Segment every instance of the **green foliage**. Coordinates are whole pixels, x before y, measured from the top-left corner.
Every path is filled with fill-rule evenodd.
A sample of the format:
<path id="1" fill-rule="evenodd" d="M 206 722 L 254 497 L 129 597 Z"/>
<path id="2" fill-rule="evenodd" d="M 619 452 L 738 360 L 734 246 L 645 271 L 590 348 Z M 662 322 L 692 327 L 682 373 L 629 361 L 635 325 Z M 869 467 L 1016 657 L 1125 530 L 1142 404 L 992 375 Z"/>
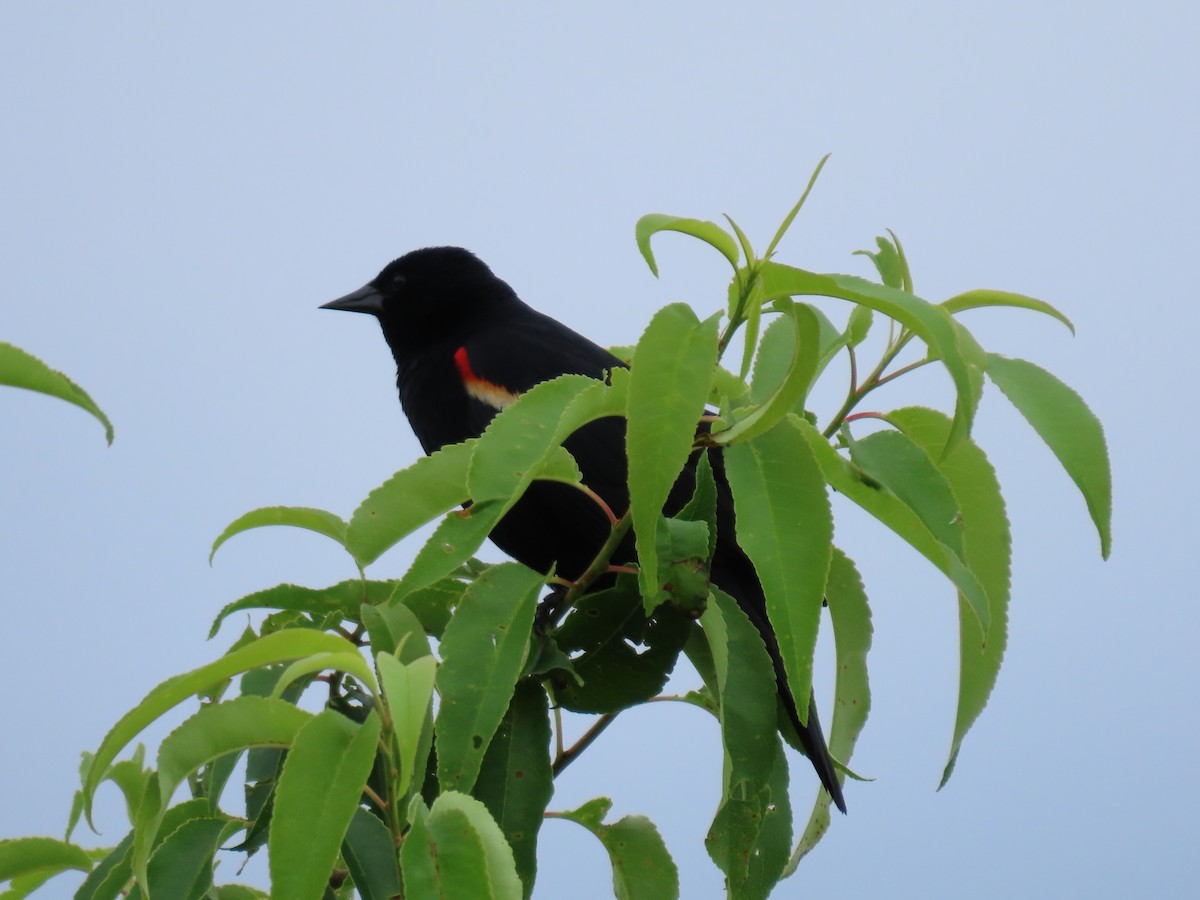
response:
<path id="1" fill-rule="evenodd" d="M 400 854 L 406 896 L 416 898 L 468 897 L 483 900 L 521 900 L 522 890 L 512 851 L 499 827 L 483 803 L 471 796 L 454 791 L 440 793 L 428 810 L 420 798 L 414 798 L 409 812 L 412 828 L 406 837 Z"/>
<path id="2" fill-rule="evenodd" d="M 850 760 L 859 735 L 867 720 L 871 704 L 867 665 L 872 633 L 870 610 L 861 579 L 852 561 L 834 546 L 826 590 L 826 595 L 835 643 L 835 682 L 833 716 L 829 726 L 828 748 L 835 760 Z M 799 862 L 821 839 L 830 825 L 830 799 L 823 791 L 815 801 L 808 823 L 798 842 L 784 874 L 791 874 Z"/>
<path id="3" fill-rule="evenodd" d="M 1076 392 L 1045 370 L 1025 360 L 1005 358 L 997 354 L 989 354 L 987 374 L 1029 422 L 1057 457 L 1082 493 L 1100 537 L 1102 557 L 1107 558 L 1111 551 L 1111 473 L 1100 422 Z"/>
<path id="4" fill-rule="evenodd" d="M 627 452 L 629 459 L 630 513 L 637 540 L 641 587 L 646 611 L 649 615 L 665 599 L 658 576 L 658 522 L 670 491 L 692 451 L 696 424 L 703 411 L 717 358 L 717 317 L 701 323 L 688 305 L 675 302 L 656 313 L 639 341 L 630 378 L 626 412 L 628 419 Z"/>
<path id="5" fill-rule="evenodd" d="M 787 790 L 788 772 L 782 744 L 776 730 L 777 704 L 772 667 L 756 629 L 732 598 L 714 587 L 713 601 L 701 619 L 712 651 L 717 684 L 722 739 L 725 751 L 722 800 L 705 843 L 710 856 L 725 874 L 731 898 L 765 897 L 781 874 L 788 860 L 792 831 L 790 800 Z"/>
<path id="6" fill-rule="evenodd" d="M 726 452 L 727 472 L 735 503 L 737 540 L 751 558 L 766 596 L 768 616 L 775 629 L 788 678 L 797 697 L 804 698 L 811 692 L 812 660 L 832 545 L 832 513 L 819 466 L 799 431 L 789 421 L 754 439 L 731 445 Z M 798 707 L 802 720 L 807 720 L 806 704 L 799 702 Z"/>
<path id="7" fill-rule="evenodd" d="M 484 754 L 509 705 L 528 652 L 538 592 L 544 584 L 544 576 L 516 563 L 507 563 L 484 572 L 467 591 L 441 642 L 442 663 L 437 672 L 437 684 L 442 699 L 435 725 L 438 741 L 438 778 L 442 790 L 469 792 L 474 786 Z"/>
<path id="8" fill-rule="evenodd" d="M 677 897 L 679 888 L 678 871 L 655 827 L 643 816 L 627 816 L 610 825 L 603 822 L 612 806 L 611 800 L 602 797 L 592 800 L 575 810 L 548 814 L 552 817 L 569 820 L 581 825 L 597 837 L 609 855 L 613 871 L 614 895 L 621 900 L 658 900 Z"/>
<path id="9" fill-rule="evenodd" d="M 548 812 L 556 778 L 625 708 L 658 699 L 682 651 L 704 683 L 681 699 L 711 712 L 719 722 L 723 765 L 720 797 L 705 843 L 733 898 L 765 898 L 830 828 L 829 795 L 819 791 L 801 828 L 793 819 L 789 756 L 780 737 L 775 675 L 759 634 L 735 600 L 708 583 L 719 523 L 717 453 L 733 496 L 737 540 L 757 570 L 790 685 L 797 699 L 830 678 L 813 672 L 814 650 L 826 602 L 836 658 L 828 745 L 844 776 L 871 707 L 867 658 L 872 638 L 870 607 L 854 562 L 833 545 L 832 491 L 860 506 L 942 571 L 958 604 L 960 671 L 957 710 L 943 784 L 996 683 L 1007 639 L 1011 536 L 998 480 L 970 432 L 987 376 L 1022 413 L 1080 489 L 1108 556 L 1111 538 L 1111 477 L 1101 426 L 1076 393 L 1037 365 L 985 352 L 957 316 L 976 307 L 1008 307 L 1070 321 L 1040 299 L 976 289 L 935 304 L 916 295 L 908 257 L 891 232 L 866 252 L 881 281 L 810 271 L 774 260 L 780 242 L 813 186 L 815 175 L 760 257 L 739 226 L 668 215 L 645 216 L 636 227 L 637 244 L 656 275 L 651 239 L 664 230 L 692 236 L 714 247 L 733 267 L 725 310 L 707 317 L 678 302 L 653 315 L 638 345 L 621 351 L 633 369 L 613 371 L 605 382 L 570 374 L 536 386 L 501 412 L 482 436 L 415 461 L 373 490 L 348 519 L 322 510 L 281 506 L 253 510 L 230 523 L 211 550 L 244 531 L 273 524 L 304 528 L 330 538 L 347 553 L 359 576 L 324 588 L 280 584 L 227 603 L 214 620 L 212 636 L 235 611 L 266 610 L 267 616 L 216 660 L 159 684 L 116 723 L 84 765 L 66 837 L 0 841 L 0 880 L 19 898 L 65 870 L 86 872 L 78 897 L 265 897 L 254 888 L 212 884 L 218 847 L 267 852 L 273 897 L 529 897 L 535 886 L 538 832 L 546 819 L 572 821 L 592 833 L 611 862 L 616 897 L 657 900 L 679 896 L 678 869 L 655 827 L 636 814 L 605 823 L 611 802 L 601 797 L 570 812 Z M 589 570 L 575 583 L 513 563 L 486 566 L 473 558 L 491 528 L 536 479 L 558 481 L 598 501 L 562 442 L 582 425 L 605 416 L 626 417 L 631 508 L 607 509 L 611 536 Z M 951 414 L 916 406 L 863 413 L 863 400 L 908 372 L 937 362 L 955 391 Z M 124 800 L 131 830 L 114 846 L 87 851 L 69 840 L 103 782 L 115 783 Z M 81 389 L 17 349 L 0 343 L 0 381 L 62 397 L 108 422 Z M 405 574 L 369 580 L 364 569 L 427 523 L 436 526 Z M 163 740 L 151 768 L 135 739 L 160 716 L 199 700 L 199 709 Z M 837 410 L 809 410 L 813 387 L 843 354 L 851 376 Z M 669 491 L 692 454 L 699 454 L 694 495 L 672 518 L 662 513 Z M 575 746 L 562 746 L 563 712 L 599 716 Z M 246 815 L 226 813 L 225 789 L 244 759 Z M 641 568 L 610 567 L 610 556 L 633 527 Z M 720 364 L 741 330 L 736 370 Z M 538 596 L 553 584 L 555 603 L 538 613 Z"/>
<path id="10" fill-rule="evenodd" d="M 276 791 L 269 843 L 270 872 L 274 894 L 300 900 L 321 898 L 338 857 L 340 847 L 360 802 L 364 785 L 375 761 L 381 727 L 379 715 L 371 713 L 361 725 L 329 708 L 308 721 L 296 734 L 282 768 Z"/>
<path id="11" fill-rule="evenodd" d="M 111 445 L 114 433 L 113 426 L 107 417 L 86 392 L 65 375 L 47 366 L 43 362 L 20 348 L 5 342 L 0 342 L 0 385 L 8 385 L 53 396 L 80 407 L 95 417 L 104 426 L 107 443 Z"/>

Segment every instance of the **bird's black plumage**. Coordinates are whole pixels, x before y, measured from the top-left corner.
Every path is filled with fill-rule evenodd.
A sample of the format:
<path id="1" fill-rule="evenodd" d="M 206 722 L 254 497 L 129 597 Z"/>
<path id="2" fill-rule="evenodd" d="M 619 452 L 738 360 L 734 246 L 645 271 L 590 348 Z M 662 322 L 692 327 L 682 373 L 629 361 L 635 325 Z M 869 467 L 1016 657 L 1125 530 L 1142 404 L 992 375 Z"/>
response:
<path id="1" fill-rule="evenodd" d="M 470 252 L 457 247 L 433 247 L 412 251 L 389 264 L 363 288 L 323 307 L 370 313 L 378 319 L 397 365 L 397 382 L 402 406 L 425 452 L 480 435 L 498 411 L 532 386 L 566 373 L 596 377 L 625 364 L 603 348 L 522 302 L 511 288 Z M 508 555 L 543 573 L 555 564 L 557 573 L 571 580 L 579 577 L 594 558 L 609 533 L 609 522 L 596 505 L 580 492 L 560 483 L 537 481 L 495 527 L 490 538 Z M 712 581 L 734 597 L 758 630 L 769 653 L 787 714 L 824 786 L 843 813 L 846 805 L 811 699 L 807 725 L 801 723 L 752 563 L 735 543 L 733 506 L 719 451 L 709 451 L 718 486 L 718 542 L 711 569 Z M 629 507 L 623 419 L 611 416 L 585 425 L 564 442 L 581 469 L 584 482 L 619 514 Z M 692 494 L 697 458 L 694 454 L 669 496 L 666 513 L 678 511 Z M 614 556 L 614 561 L 631 561 L 634 555 L 631 535 Z"/>

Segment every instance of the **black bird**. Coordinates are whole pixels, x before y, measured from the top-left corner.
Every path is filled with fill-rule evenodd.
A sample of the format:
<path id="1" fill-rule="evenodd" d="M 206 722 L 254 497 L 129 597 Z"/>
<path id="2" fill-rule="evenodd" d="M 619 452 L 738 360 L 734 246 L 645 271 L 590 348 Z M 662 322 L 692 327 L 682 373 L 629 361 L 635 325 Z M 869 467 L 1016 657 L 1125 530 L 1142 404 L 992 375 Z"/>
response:
<path id="1" fill-rule="evenodd" d="M 497 412 L 538 383 L 569 373 L 602 378 L 605 371 L 626 365 L 602 347 L 525 304 L 510 287 L 469 251 L 452 246 L 417 249 L 391 262 L 364 287 L 321 307 L 367 313 L 377 317 L 397 365 L 397 383 L 403 409 L 426 454 L 481 434 Z M 536 481 L 491 532 L 491 539 L 504 553 L 543 573 L 555 565 L 558 574 L 573 580 L 584 573 L 611 530 L 607 518 L 587 496 L 561 483 Z M 779 691 L 791 722 L 824 787 L 842 812 L 847 807 L 811 698 L 807 725 L 802 725 L 786 678 L 775 635 L 766 615 L 765 598 L 750 560 L 734 541 L 733 503 L 718 451 L 709 452 L 718 485 L 718 542 L 711 569 L 711 580 L 734 598 L 760 632 L 773 663 Z M 618 515 L 629 507 L 623 418 L 611 417 L 588 423 L 564 443 L 578 463 L 586 485 L 602 497 Z M 673 490 L 664 511 L 677 512 L 692 494 L 698 454 L 694 454 Z M 614 556 L 614 561 L 634 559 L 632 535 Z"/>

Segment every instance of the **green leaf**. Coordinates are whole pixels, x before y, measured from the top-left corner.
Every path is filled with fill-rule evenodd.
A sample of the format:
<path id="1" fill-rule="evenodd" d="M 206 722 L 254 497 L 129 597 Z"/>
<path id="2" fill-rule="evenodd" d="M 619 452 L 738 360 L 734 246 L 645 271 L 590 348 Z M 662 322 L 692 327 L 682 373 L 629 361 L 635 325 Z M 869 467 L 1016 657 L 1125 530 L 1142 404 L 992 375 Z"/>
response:
<path id="1" fill-rule="evenodd" d="M 544 583 L 544 576 L 514 562 L 488 569 L 467 591 L 440 644 L 443 661 L 436 678 L 441 701 L 435 723 L 439 781 L 443 790 L 470 790 L 474 785 L 486 750 L 507 709 L 527 654 L 538 594 Z"/>
<path id="2" fill-rule="evenodd" d="M 963 340 L 960 335 L 969 333 L 957 325 L 946 311 L 910 293 L 852 276 L 819 274 L 769 261 L 763 264 L 762 271 L 768 299 L 779 296 L 814 295 L 840 298 L 869 307 L 894 319 L 911 330 L 929 346 L 931 354 L 942 361 L 954 382 L 957 394 L 955 418 L 948 449 L 969 434 L 982 390 L 982 372 L 987 360 L 973 340 Z"/>
<path id="3" fill-rule="evenodd" d="M 361 726 L 330 709 L 315 716 L 298 732 L 283 766 L 275 796 L 275 807 L 269 839 L 269 864 L 273 895 L 296 900 L 318 900 L 323 893 L 375 759 L 381 726 L 379 715 L 372 712 Z"/>
<path id="4" fill-rule="evenodd" d="M 464 502 L 468 499 L 467 474 L 475 441 L 468 441 L 446 447 L 398 472 L 368 495 L 352 516 L 346 531 L 346 547 L 362 566 L 368 565 L 413 531 Z"/>
<path id="5" fill-rule="evenodd" d="M 566 435 L 559 436 L 559 423 L 565 408 L 582 393 L 597 384 L 597 380 L 580 375 L 563 375 L 535 386 L 494 417 L 476 444 L 468 470 L 468 491 L 474 501 L 503 500 L 508 509 L 536 476 L 541 463 L 551 458 L 551 472 L 561 467 L 561 458 L 551 457 Z"/>
<path id="6" fill-rule="evenodd" d="M 186 776 L 197 770 L 206 763 L 234 751 L 254 746 L 289 746 L 298 730 L 312 718 L 311 714 L 284 700 L 253 696 L 243 696 L 228 701 L 204 706 L 167 736 L 160 745 L 157 760 L 159 789 L 163 804 L 167 803 Z"/>
<path id="7" fill-rule="evenodd" d="M 360 611 L 361 621 L 367 629 L 370 647 L 374 654 L 384 653 L 396 656 L 400 662 L 406 664 L 431 654 L 431 647 L 423 626 L 413 611 L 404 604 L 387 604 L 372 606 L 364 604 Z"/>
<path id="8" fill-rule="evenodd" d="M 80 407 L 95 417 L 104 426 L 107 444 L 111 445 L 114 434 L 113 426 L 107 417 L 84 390 L 62 373 L 52 369 L 36 357 L 7 342 L 0 342 L 0 384 L 12 386 L 53 396 Z"/>
<path id="9" fill-rule="evenodd" d="M 905 267 L 897 245 L 888 238 L 883 236 L 876 236 L 877 252 L 865 250 L 854 251 L 854 255 L 863 255 L 869 257 L 875 266 L 884 285 L 895 289 L 904 290 L 905 278 Z"/>
<path id="10" fill-rule="evenodd" d="M 788 789 L 789 775 L 787 761 L 780 740 L 776 736 L 775 741 L 779 748 L 769 774 L 768 786 L 759 795 L 730 797 L 723 800 L 705 841 L 709 855 L 715 859 L 738 859 L 738 868 L 733 870 L 735 878 L 725 878 L 731 900 L 765 900 L 780 879 L 789 857 L 792 828 L 792 810 Z"/>
<path id="11" fill-rule="evenodd" d="M 707 696 L 701 697 L 684 697 L 690 702 L 694 700 L 701 706 L 707 709 L 717 716 L 718 697 L 719 691 L 717 681 L 716 670 L 708 637 L 698 623 L 692 623 L 684 647 L 685 654 L 704 682 L 700 692 Z"/>
<path id="12" fill-rule="evenodd" d="M 309 629 L 294 629 L 265 636 L 235 650 L 215 661 L 192 671 L 171 678 L 157 686 L 135 707 L 123 716 L 107 734 L 96 752 L 93 764 L 83 785 L 86 812 L 90 823 L 91 800 L 103 774 L 116 756 L 137 734 L 163 714 L 180 703 L 226 680 L 251 669 L 325 652 L 356 651 L 353 644 L 342 637 Z"/>
<path id="13" fill-rule="evenodd" d="M 650 238 L 655 234 L 662 231 L 674 231 L 690 235 L 708 243 L 722 253 L 736 271 L 738 266 L 739 254 L 737 242 L 730 235 L 714 222 L 660 214 L 646 214 L 639 219 L 635 227 L 635 235 L 638 247 L 655 277 L 660 274 L 650 246 Z"/>
<path id="14" fill-rule="evenodd" d="M 584 595 L 559 630 L 556 639 L 559 649 L 573 656 L 571 673 L 556 671 L 551 676 L 556 701 L 564 708 L 578 712 L 614 712 L 647 700 L 659 693 L 667 680 L 690 630 L 689 621 L 679 612 L 668 605 L 661 606 L 650 619 L 647 615 L 630 577 L 619 579 L 616 587 Z"/>
<path id="15" fill-rule="evenodd" d="M 410 826 L 401 845 L 399 857 L 405 896 L 411 900 L 439 900 L 447 896 L 442 889 L 441 879 L 443 870 L 438 864 L 439 848 L 433 844 L 428 827 L 429 810 L 419 793 L 412 797 L 407 813 Z M 475 858 L 468 860 L 459 857 L 454 871 L 446 873 L 452 879 L 457 878 L 460 882 L 469 881 L 466 896 L 486 896 L 486 873 L 482 864 Z M 477 857 L 482 855 L 482 848 L 478 847 Z"/>
<path id="16" fill-rule="evenodd" d="M 145 747 L 139 743 L 131 758 L 114 763 L 104 775 L 100 782 L 110 781 L 118 786 L 126 805 L 126 811 L 130 822 L 134 821 L 149 779 L 154 775 L 153 771 L 144 766 Z"/>
<path id="17" fill-rule="evenodd" d="M 270 900 L 269 895 L 262 891 L 252 887 L 236 884 L 216 885 L 211 891 L 209 896 L 214 900 Z"/>
<path id="18" fill-rule="evenodd" d="M 718 684 L 722 737 L 725 753 L 725 786 L 722 797 L 727 797 L 747 786 L 752 794 L 764 786 L 777 749 L 776 741 L 777 703 L 774 672 L 760 634 L 731 597 L 715 585 L 712 590 L 713 600 L 700 619 L 710 645 Z"/>
<path id="19" fill-rule="evenodd" d="M 342 845 L 342 855 L 362 900 L 388 900 L 401 895 L 397 850 L 392 836 L 386 825 L 376 816 L 359 807 L 355 812 Z"/>
<path id="20" fill-rule="evenodd" d="M 396 778 L 396 792 L 398 796 L 406 796 L 418 762 L 418 751 L 424 727 L 430 710 L 437 667 L 436 661 L 428 654 L 406 665 L 390 653 L 378 653 L 376 658 L 399 753 L 400 763 Z"/>
<path id="21" fill-rule="evenodd" d="M 752 561 L 764 591 L 768 617 L 775 631 L 792 695 L 803 698 L 811 694 L 812 662 L 831 551 L 832 515 L 823 476 L 811 449 L 789 420 L 752 440 L 731 445 L 725 452 L 726 473 L 734 496 L 737 541 Z M 797 703 L 802 720 L 807 718 L 807 703 Z"/>
<path id="22" fill-rule="evenodd" d="M 938 466 L 948 480 L 961 508 L 964 558 L 987 592 L 990 620 L 986 641 L 981 642 L 966 600 L 960 594 L 960 683 L 955 727 L 949 757 L 940 786 L 944 786 L 952 773 L 963 739 L 984 708 L 997 679 L 1007 641 L 1007 626 L 1010 589 L 1011 537 L 1003 499 L 995 472 L 981 449 L 968 440 L 938 462 Z M 934 410 L 911 407 L 889 413 L 887 419 L 928 451 L 942 444 L 950 426 L 945 416 Z"/>
<path id="23" fill-rule="evenodd" d="M 377 604 L 387 600 L 395 588 L 396 581 L 368 581 L 352 579 L 324 588 L 317 589 L 290 584 L 283 584 L 247 595 L 223 607 L 210 628 L 209 639 L 215 637 L 225 619 L 233 613 L 251 609 L 269 609 L 307 613 L 320 619 L 333 615 L 339 615 L 345 619 L 355 619 L 363 602 Z"/>
<path id="24" fill-rule="evenodd" d="M 745 320 L 745 330 L 742 361 L 739 371 L 740 379 L 744 381 L 751 368 L 751 362 L 758 344 L 763 310 L 763 283 L 761 277 L 755 275 L 747 291 L 743 292 L 740 287 L 740 279 L 735 276 L 730 285 L 730 294 L 729 315 L 731 322 Z"/>
<path id="25" fill-rule="evenodd" d="M 258 770 L 264 773 L 258 779 L 248 775 L 244 793 L 248 826 L 240 844 L 229 849 L 244 853 L 248 858 L 266 846 L 274 810 L 275 791 L 286 754 L 282 751 L 256 749 L 247 753 L 247 771 Z"/>
<path id="26" fill-rule="evenodd" d="M 137 837 L 132 860 L 134 871 L 144 871 L 171 799 L 182 781 L 205 764 L 235 751 L 257 746 L 287 746 L 312 715 L 286 701 L 254 696 L 241 696 L 228 701 L 204 706 L 166 737 L 158 749 L 157 810 L 143 807 L 144 815 L 139 815 Z"/>
<path id="27" fill-rule="evenodd" d="M 958 555 L 935 537 L 917 514 L 894 494 L 842 457 L 809 422 L 793 415 L 790 420 L 800 431 L 813 451 L 827 483 L 880 521 L 935 565 L 968 599 L 973 610 L 987 610 L 988 604 L 986 593 L 976 577 Z"/>
<path id="28" fill-rule="evenodd" d="M 892 241 L 899 256 L 902 282 L 901 286 L 903 290 L 909 293 L 913 293 L 913 282 L 909 264 L 903 247 L 897 234 L 889 228 L 888 233 Z"/>
<path id="29" fill-rule="evenodd" d="M 307 675 L 327 670 L 347 673 L 360 681 L 374 694 L 378 694 L 378 688 L 372 671 L 357 648 L 350 650 L 316 653 L 293 662 L 281 674 L 272 695 L 278 697 L 294 682 Z"/>
<path id="30" fill-rule="evenodd" d="M 862 343 L 868 335 L 873 323 L 873 310 L 866 306 L 856 305 L 850 313 L 844 335 L 845 345 L 851 347 L 856 347 Z"/>
<path id="31" fill-rule="evenodd" d="M 1081 491 L 1100 537 L 1102 558 L 1107 559 L 1111 552 L 1112 479 L 1106 442 L 1100 422 L 1076 392 L 1047 371 L 1025 360 L 987 354 L 987 374 L 1026 419 L 1055 455 Z"/>
<path id="32" fill-rule="evenodd" d="M 777 246 L 784 236 L 807 199 L 831 154 L 826 153 L 818 163 L 811 176 L 801 197 L 789 212 L 777 230 L 764 255 L 764 259 L 771 259 Z"/>
<path id="33" fill-rule="evenodd" d="M 772 666 L 759 632 L 729 595 L 714 586 L 710 603 L 701 620 L 712 651 L 720 698 L 719 712 L 725 756 L 722 801 L 705 842 L 710 857 L 725 874 L 731 897 L 765 896 L 787 862 L 791 836 L 790 809 L 786 791 L 787 772 L 777 731 L 777 694 Z M 775 794 L 771 783 L 778 766 L 782 766 L 784 790 Z M 774 840 L 777 824 L 785 829 L 782 841 Z M 755 864 L 766 871 L 750 873 Z M 759 847 L 761 836 L 769 838 Z"/>
<path id="34" fill-rule="evenodd" d="M 0 892 L 0 900 L 22 900 L 39 889 L 48 881 L 55 877 L 58 873 L 48 870 L 39 871 L 16 877 L 8 884 L 8 889 Z"/>
<path id="35" fill-rule="evenodd" d="M 765 403 L 785 380 L 794 363 L 797 350 L 796 329 L 792 316 L 777 316 L 764 331 L 756 353 L 750 384 L 750 401 L 757 406 Z"/>
<path id="36" fill-rule="evenodd" d="M 735 235 L 744 257 L 748 265 L 752 265 L 756 260 L 750 241 L 744 232 L 728 213 L 722 216 L 727 220 Z"/>
<path id="37" fill-rule="evenodd" d="M 149 882 L 147 865 L 153 854 L 178 830 L 191 820 L 207 820 L 212 818 L 208 801 L 203 798 L 195 798 L 178 803 L 162 812 L 163 808 L 167 806 L 170 798 L 161 798 L 158 779 L 152 779 L 149 783 L 135 819 L 134 840 L 131 856 L 132 872 L 138 884 L 144 888 Z"/>
<path id="38" fill-rule="evenodd" d="M 401 579 L 396 591 L 396 596 L 402 598 L 410 593 L 427 587 L 443 579 L 455 571 L 480 548 L 504 513 L 506 504 L 498 499 L 475 504 L 467 508 L 448 513 L 418 552 L 412 564 Z"/>
<path id="39" fill-rule="evenodd" d="M 795 325 L 792 316 L 784 315 L 777 318 L 765 331 L 756 356 L 750 399 L 756 404 L 765 402 L 784 382 L 792 366 L 797 348 Z M 805 305 L 809 312 L 816 318 L 819 332 L 817 362 L 809 387 L 814 383 L 830 362 L 847 343 L 846 335 L 839 331 L 818 308 Z M 855 306 L 855 310 L 865 309 L 870 314 L 869 308 Z M 785 302 L 777 299 L 775 303 Z"/>
<path id="40" fill-rule="evenodd" d="M 86 850 L 73 844 L 46 837 L 30 837 L 0 840 L 0 882 L 40 872 L 56 873 L 72 869 L 87 872 L 92 868 L 92 861 Z"/>
<path id="41" fill-rule="evenodd" d="M 599 836 L 609 854 L 613 869 L 614 893 L 619 900 L 661 900 L 678 897 L 679 887 L 678 870 L 657 830 L 651 821 L 644 816 L 632 815 L 622 818 L 612 825 L 605 827 Z"/>
<path id="42" fill-rule="evenodd" d="M 223 816 L 194 818 L 184 823 L 167 836 L 157 848 L 148 863 L 144 895 L 159 898 L 178 898 L 182 900 L 201 900 L 212 885 L 214 856 L 222 841 L 240 828 L 236 821 Z"/>
<path id="43" fill-rule="evenodd" d="M 429 898 L 470 898 L 474 900 L 520 900 L 523 895 L 512 854 L 499 827 L 481 802 L 465 794 L 452 791 L 440 794 L 427 813 L 419 798 L 415 798 L 409 812 L 413 825 L 400 852 L 406 896 L 414 900 Z"/>
<path id="44" fill-rule="evenodd" d="M 1072 322 L 1061 312 L 1046 302 L 1020 294 L 1003 291 L 984 289 L 976 289 L 959 294 L 941 303 L 942 307 L 952 314 L 971 309 L 987 307 L 1002 307 L 1021 308 L 1040 312 L 1061 322 L 1074 334 L 1075 329 Z"/>
<path id="45" fill-rule="evenodd" d="M 629 470 L 630 511 L 637 543 L 641 587 L 648 614 L 661 601 L 656 544 L 657 524 L 670 491 L 691 454 L 697 423 L 704 410 L 717 358 L 717 317 L 700 322 L 688 305 L 675 302 L 656 312 L 639 342 L 631 372 L 627 408 L 628 423 L 626 441 Z"/>
<path id="46" fill-rule="evenodd" d="M 710 540 L 709 526 L 705 522 L 673 518 L 660 518 L 656 544 L 662 590 L 666 593 L 668 602 L 689 617 L 698 616 L 703 610 L 708 598 L 710 578 L 707 563 Z"/>
<path id="47" fill-rule="evenodd" d="M 209 559 L 210 564 L 220 546 L 235 535 L 251 529 L 268 526 L 290 526 L 305 529 L 328 537 L 345 547 L 347 526 L 341 518 L 325 510 L 303 507 L 274 506 L 256 509 L 241 516 L 228 525 L 213 543 Z"/>
<path id="48" fill-rule="evenodd" d="M 871 703 L 867 665 L 867 658 L 873 632 L 869 604 L 858 572 L 850 558 L 834 547 L 826 594 L 834 634 L 836 673 L 833 714 L 830 725 L 828 747 L 832 757 L 846 764 L 850 762 L 858 737 L 866 723 Z M 799 862 L 824 836 L 830 825 L 830 797 L 823 791 L 819 793 L 808 822 L 783 876 L 792 874 Z"/>
<path id="49" fill-rule="evenodd" d="M 537 836 L 553 791 L 553 778 L 549 749 L 551 734 L 546 692 L 537 682 L 525 680 L 518 684 L 512 701 L 487 750 L 473 792 L 476 798 L 482 801 L 500 827 L 512 852 L 527 898 L 532 894 L 537 869 Z"/>
<path id="50" fill-rule="evenodd" d="M 754 410 L 727 428 L 712 434 L 714 443 L 723 444 L 749 440 L 771 429 L 789 413 L 802 406 L 816 375 L 820 345 L 819 324 L 816 314 L 809 306 L 785 300 L 782 309 L 792 321 L 794 338 L 792 359 L 787 371 L 775 391 Z M 756 369 L 756 384 L 760 372 Z"/>
<path id="51" fill-rule="evenodd" d="M 705 561 L 711 560 L 715 552 L 717 536 L 717 516 L 718 498 L 715 480 L 708 452 L 699 453 L 695 474 L 695 485 L 692 496 L 676 516 L 678 519 L 704 523 L 707 528 L 707 550 L 704 556 Z"/>
<path id="52" fill-rule="evenodd" d="M 227 754 L 209 762 L 197 773 L 193 787 L 194 796 L 208 798 L 210 813 L 217 816 L 221 811 L 220 802 L 224 791 L 236 767 L 243 757 L 243 753 L 239 750 Z"/>
<path id="53" fill-rule="evenodd" d="M 849 443 L 850 458 L 869 476 L 884 485 L 915 512 L 933 535 L 961 558 L 963 554 L 962 528 L 958 503 L 947 480 L 927 452 L 899 431 L 880 431 Z M 987 618 L 985 609 L 981 618 L 986 624 Z"/>
<path id="54" fill-rule="evenodd" d="M 713 371 L 714 379 L 710 391 L 709 403 L 722 408 L 734 408 L 744 405 L 749 402 L 749 392 L 748 385 L 738 376 L 719 365 Z"/>
<path id="55" fill-rule="evenodd" d="M 581 825 L 594 833 L 603 827 L 603 822 L 612 806 L 612 799 L 605 797 L 598 797 L 590 800 L 573 810 L 547 813 L 547 817 L 565 819 Z"/>
<path id="56" fill-rule="evenodd" d="M 414 613 L 427 635 L 436 639 L 440 639 L 451 618 L 451 611 L 459 602 L 468 585 L 463 582 L 446 578 L 405 594 L 400 598 L 400 602 Z"/>
<path id="57" fill-rule="evenodd" d="M 75 900 L 115 900 L 122 895 L 132 876 L 132 851 L 134 840 L 134 832 L 130 831 L 91 871 L 74 895 Z"/>
<path id="58" fill-rule="evenodd" d="M 576 461 L 566 448 L 559 446 L 551 449 L 538 465 L 534 473 L 537 480 L 551 480 L 571 484 L 577 484 L 581 482 L 582 474 Z"/>
<path id="59" fill-rule="evenodd" d="M 653 823 L 643 816 L 627 816 L 608 826 L 601 823 L 611 807 L 611 801 L 606 798 L 596 798 L 574 811 L 548 814 L 553 817 L 567 819 L 582 825 L 598 837 L 609 855 L 613 871 L 614 894 L 620 900 L 670 900 L 679 896 L 678 870 Z"/>

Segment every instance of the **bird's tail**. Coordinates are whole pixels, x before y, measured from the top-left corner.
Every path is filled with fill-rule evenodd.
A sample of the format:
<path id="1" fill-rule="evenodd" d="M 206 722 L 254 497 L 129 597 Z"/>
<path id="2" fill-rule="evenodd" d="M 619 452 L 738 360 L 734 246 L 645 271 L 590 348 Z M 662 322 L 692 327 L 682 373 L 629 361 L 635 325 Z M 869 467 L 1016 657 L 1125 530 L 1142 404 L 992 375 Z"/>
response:
<path id="1" fill-rule="evenodd" d="M 780 697 L 803 750 L 809 759 L 824 788 L 838 809 L 845 814 L 847 809 L 836 767 L 829 752 L 819 720 L 815 700 L 810 692 L 807 725 L 801 721 L 795 698 L 788 683 L 782 657 L 774 631 L 766 615 L 765 598 L 749 560 L 738 554 L 750 572 L 725 571 L 715 562 L 711 579 L 733 597 L 755 626 L 763 640 L 771 660 Z M 724 560 L 729 561 L 732 555 L 725 555 Z"/>
<path id="2" fill-rule="evenodd" d="M 769 647 L 779 692 L 792 725 L 795 729 L 803 749 L 814 768 L 822 784 L 836 806 L 844 814 L 847 809 L 836 767 L 829 752 L 818 715 L 815 698 L 810 692 L 807 725 L 801 722 L 794 697 L 786 681 L 782 659 L 778 649 Z"/>

